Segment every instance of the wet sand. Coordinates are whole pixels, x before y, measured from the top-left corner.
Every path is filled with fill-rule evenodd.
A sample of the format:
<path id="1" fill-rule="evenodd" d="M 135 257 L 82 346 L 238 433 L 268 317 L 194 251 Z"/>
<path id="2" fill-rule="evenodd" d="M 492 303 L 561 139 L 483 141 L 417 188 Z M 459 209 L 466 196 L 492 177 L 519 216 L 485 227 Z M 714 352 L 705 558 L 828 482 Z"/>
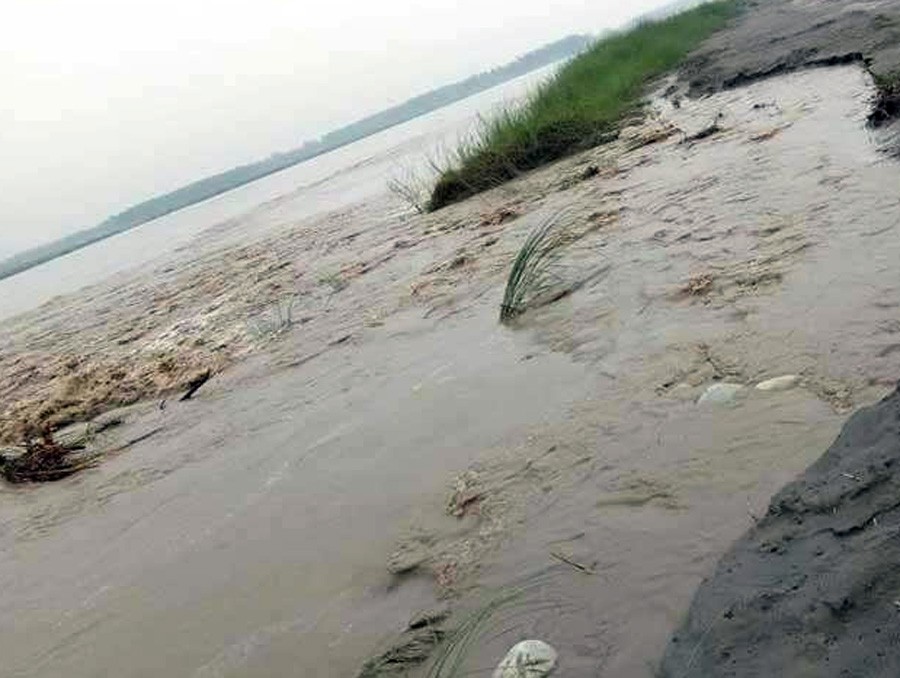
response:
<path id="1" fill-rule="evenodd" d="M 713 575 L 700 585 L 686 617 L 669 642 L 659 675 L 670 677 L 689 675 L 744 677 L 771 675 L 830 677 L 859 676 L 894 678 L 900 670 L 896 622 L 898 611 L 898 552 L 897 527 L 900 520 L 900 481 L 897 470 L 900 453 L 900 391 L 896 390 L 878 404 L 859 410 L 850 418 L 829 450 L 797 478 L 774 496 L 766 512 L 722 557 Z"/>
<path id="2" fill-rule="evenodd" d="M 484 634 L 467 669 L 489 669 L 521 636 L 541 637 L 560 649 L 560 671 L 568 676 L 650 676 L 696 587 L 728 545 L 762 513 L 771 495 L 824 452 L 850 410 L 885 395 L 895 378 L 900 290 L 892 274 L 900 249 L 900 168 L 865 125 L 874 91 L 870 76 L 857 65 L 793 73 L 679 105 L 657 98 L 655 117 L 607 147 L 585 153 L 435 215 L 415 216 L 389 195 L 307 223 L 283 223 L 260 242 L 219 247 L 214 232 L 158 269 L 56 303 L 5 328 L 1 344 L 5 375 L 14 363 L 24 376 L 6 390 L 39 399 L 67 387 L 65 356 L 77 352 L 103 376 L 117 366 L 163 396 L 197 367 L 230 365 L 187 404 L 139 404 L 101 444 L 113 446 L 159 430 L 90 471 L 53 485 L 0 489 L 0 583 L 5 593 L 0 619 L 0 648 L 8 675 L 345 676 L 392 640 L 415 612 L 448 598 L 458 614 L 512 581 L 541 581 L 520 608 Z M 580 290 L 505 329 L 496 321 L 506 270 L 530 229 L 559 207 L 582 236 L 567 249 L 557 272 Z M 708 386 L 725 381 L 746 386 L 733 404 L 696 404 Z M 396 549 L 419 553 L 417 569 L 399 579 L 387 571 Z M 781 392 L 757 392 L 754 383 L 784 374 L 799 375 L 797 387 Z M 694 143 L 684 140 L 717 120 L 722 131 Z M 293 298 L 290 327 L 278 321 L 277 305 Z M 159 371 L 166 355 L 184 362 Z M 590 575 L 557 557 L 584 564 Z M 592 164 L 600 174 L 580 180 Z"/>
<path id="3" fill-rule="evenodd" d="M 741 86 L 757 80 L 779 75 L 810 66 L 833 65 L 843 63 L 857 63 L 863 66 L 875 77 L 896 80 L 900 65 L 900 4 L 897 0 L 867 0 L 856 2 L 829 2 L 825 0 L 747 0 L 745 13 L 734 25 L 710 39 L 684 64 L 683 75 L 695 93 L 710 93 Z"/>

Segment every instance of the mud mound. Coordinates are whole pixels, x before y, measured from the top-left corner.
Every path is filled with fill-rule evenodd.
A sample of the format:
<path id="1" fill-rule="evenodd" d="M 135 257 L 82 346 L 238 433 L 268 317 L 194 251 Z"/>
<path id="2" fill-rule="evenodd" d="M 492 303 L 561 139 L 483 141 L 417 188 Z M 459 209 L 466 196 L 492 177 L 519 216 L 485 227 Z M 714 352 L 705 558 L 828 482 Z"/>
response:
<path id="1" fill-rule="evenodd" d="M 835 443 L 811 468 L 775 496 L 765 517 L 730 549 L 720 562 L 715 575 L 700 586 L 685 622 L 669 643 L 660 674 L 668 678 L 687 676 L 817 676 L 900 676 L 900 426 L 900 388 L 879 404 L 857 412 L 845 425 Z"/>
<path id="2" fill-rule="evenodd" d="M 900 75 L 900 0 L 875 0 L 863 3 L 847 3 L 828 0 L 807 0 L 803 2 L 784 0 L 745 0 L 746 11 L 735 24 L 712 38 L 686 62 L 681 72 L 694 94 L 704 94 L 740 86 L 759 79 L 778 75 L 802 68 L 853 62 L 863 63 L 872 73 L 882 93 L 883 102 L 877 102 L 871 123 L 880 124 L 897 115 L 895 88 Z"/>
<path id="3" fill-rule="evenodd" d="M 111 349 L 110 356 L 94 355 L 71 356 L 64 354 L 37 353 L 14 357 L 17 373 L 3 372 L 4 362 L 0 357 L 0 443 L 20 444 L 31 430 L 55 431 L 72 423 L 87 421 L 104 412 L 144 400 L 166 396 L 191 389 L 199 379 L 201 386 L 213 370 L 217 371 L 228 363 L 228 355 L 194 350 L 170 351 L 164 354 L 144 356 L 124 354 L 116 356 Z"/>

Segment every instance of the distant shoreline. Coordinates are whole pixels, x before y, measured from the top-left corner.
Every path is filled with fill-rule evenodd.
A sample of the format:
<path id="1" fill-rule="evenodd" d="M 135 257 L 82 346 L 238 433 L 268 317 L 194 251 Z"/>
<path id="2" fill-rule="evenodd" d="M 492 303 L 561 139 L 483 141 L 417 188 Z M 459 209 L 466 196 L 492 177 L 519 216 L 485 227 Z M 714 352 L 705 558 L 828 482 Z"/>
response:
<path id="1" fill-rule="evenodd" d="M 292 167 L 432 112 L 554 63 L 570 58 L 587 47 L 594 38 L 586 35 L 571 35 L 526 54 L 503 66 L 430 91 L 331 132 L 314 141 L 308 141 L 298 148 L 271 156 L 265 160 L 240 166 L 202 179 L 165 194 L 140 203 L 119 214 L 112 216 L 96 226 L 82 230 L 52 242 L 26 250 L 0 261 L 0 281 L 120 233 Z"/>

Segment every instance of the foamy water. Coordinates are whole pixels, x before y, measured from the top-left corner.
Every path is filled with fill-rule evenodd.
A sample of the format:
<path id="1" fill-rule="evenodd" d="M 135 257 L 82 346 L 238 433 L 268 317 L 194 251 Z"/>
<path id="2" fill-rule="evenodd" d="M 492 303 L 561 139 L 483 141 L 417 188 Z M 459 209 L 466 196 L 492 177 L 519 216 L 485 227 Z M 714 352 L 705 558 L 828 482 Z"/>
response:
<path id="1" fill-rule="evenodd" d="M 6 318 L 35 308 L 57 296 L 72 293 L 109 277 L 155 260 L 183 246 L 208 229 L 239 220 L 255 209 L 288 194 L 301 194 L 291 201 L 288 213 L 279 213 L 279 218 L 298 220 L 345 207 L 384 192 L 391 177 L 425 167 L 430 156 L 452 147 L 459 137 L 470 132 L 478 116 L 519 99 L 556 68 L 552 65 L 426 115 L 192 206 L 162 217 L 64 256 L 0 281 L 0 318 Z M 264 228 L 266 219 L 256 219 L 254 229 Z M 252 237 L 260 234 L 255 231 L 243 234 Z"/>

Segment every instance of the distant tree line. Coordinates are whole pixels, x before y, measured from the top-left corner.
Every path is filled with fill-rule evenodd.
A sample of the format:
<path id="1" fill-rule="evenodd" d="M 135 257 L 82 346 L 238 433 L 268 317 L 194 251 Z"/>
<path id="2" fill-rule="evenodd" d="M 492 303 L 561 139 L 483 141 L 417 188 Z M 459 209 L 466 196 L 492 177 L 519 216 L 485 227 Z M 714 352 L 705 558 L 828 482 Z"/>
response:
<path id="1" fill-rule="evenodd" d="M 282 153 L 277 153 L 262 161 L 240 166 L 189 184 L 171 192 L 140 203 L 107 219 L 98 225 L 75 233 L 53 242 L 24 251 L 0 262 L 0 280 L 98 241 L 287 168 L 407 121 L 550 64 L 573 56 L 587 47 L 594 38 L 586 35 L 572 35 L 530 52 L 503 66 L 430 91 L 326 134 L 317 140 L 308 141 L 298 148 Z"/>

